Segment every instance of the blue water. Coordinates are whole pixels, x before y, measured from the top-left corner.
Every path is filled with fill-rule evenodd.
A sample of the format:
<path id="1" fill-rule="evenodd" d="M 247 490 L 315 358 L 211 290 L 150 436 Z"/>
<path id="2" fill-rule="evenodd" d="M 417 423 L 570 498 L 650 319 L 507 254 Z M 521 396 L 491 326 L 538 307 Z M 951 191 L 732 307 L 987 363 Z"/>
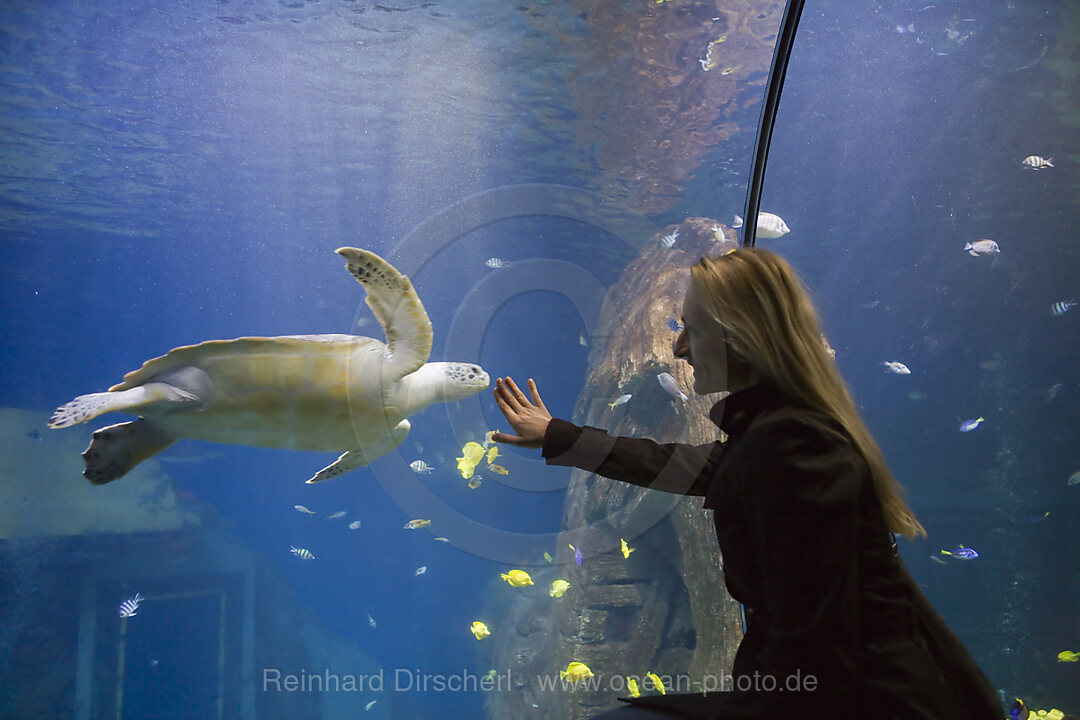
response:
<path id="1" fill-rule="evenodd" d="M 432 359 L 477 361 L 493 374 L 536 379 L 553 414 L 570 416 L 586 374 L 596 303 L 652 230 L 694 215 L 729 222 L 744 200 L 762 74 L 740 75 L 723 119 L 738 129 L 705 152 L 670 203 L 637 202 L 649 178 L 613 172 L 604 147 L 635 130 L 634 75 L 617 72 L 631 39 L 603 60 L 600 20 L 570 3 L 179 2 L 160 7 L 104 2 L 7 3 L 0 11 L 0 96 L 3 130 L 0 181 L 0 405 L 37 411 L 41 421 L 4 430 L 35 449 L 49 410 L 77 395 L 105 389 L 144 361 L 176 346 L 239 336 L 379 331 L 334 250 L 352 244 L 386 256 L 411 276 L 436 328 Z M 816 299 L 844 375 L 931 539 L 902 546 L 909 567 L 1003 692 L 1077 712 L 1076 666 L 1055 662 L 1060 650 L 1080 650 L 1075 532 L 1079 489 L 1065 482 L 1080 466 L 1077 454 L 1080 309 L 1052 317 L 1053 302 L 1079 299 L 1075 47 L 1080 18 L 1066 2 L 905 4 L 873 11 L 833 2 L 807 4 L 776 127 L 761 209 L 782 214 L 792 234 L 758 244 L 780 251 L 801 270 Z M 500 611 L 498 573 L 553 551 L 569 472 L 544 467 L 531 452 L 504 450 L 511 475 L 470 491 L 452 470 L 464 443 L 503 423 L 488 393 L 418 415 L 401 452 L 330 483 L 303 485 L 332 455 L 181 442 L 161 465 L 182 498 L 272 567 L 317 622 L 386 668 L 415 668 L 427 673 L 488 672 L 492 650 L 466 632 L 471 621 Z M 80 607 L 58 571 L 66 549 L 7 544 L 3 667 L 34 670 L 26 639 L 56 617 L 74 628 Z M 161 599 L 157 610 L 185 617 L 162 636 L 132 636 L 129 710 L 206 718 L 207 709 L 172 697 L 152 673 L 164 663 L 206 665 L 175 646 L 205 626 Z M 393 699 L 368 693 L 354 702 L 355 718 L 372 697 L 374 717 L 484 717 L 484 694 L 415 692 Z M 401 526 L 429 514 L 444 522 L 451 544 Z M 961 544 L 980 549 L 979 560 L 940 566 L 929 557 Z M 997 240 L 999 256 L 971 258 L 962 247 L 982 237 Z M 109 578 L 108 608 L 140 589 L 123 578 Z M 1019 161 L 1032 154 L 1054 157 L 1056 168 L 1031 173 Z M 404 466 L 420 457 L 441 470 L 417 480 Z M 681 10 L 626 2 L 619 16 Z M 614 226 L 593 201 L 604 195 L 618 211 Z M 907 363 L 911 376 L 886 374 L 885 360 Z M 315 562 L 290 556 L 289 545 L 312 549 Z M 961 420 L 987 418 L 973 433 L 959 433 Z M 494 256 L 510 264 L 497 272 L 483 263 Z"/>

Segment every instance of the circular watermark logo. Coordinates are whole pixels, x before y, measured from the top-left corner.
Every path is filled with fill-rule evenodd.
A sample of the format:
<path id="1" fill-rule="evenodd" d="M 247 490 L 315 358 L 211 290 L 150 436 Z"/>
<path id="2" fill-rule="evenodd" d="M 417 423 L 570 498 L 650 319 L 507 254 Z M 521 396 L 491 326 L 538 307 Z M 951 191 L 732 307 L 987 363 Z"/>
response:
<path id="1" fill-rule="evenodd" d="M 611 200 L 579 188 L 546 184 L 506 186 L 482 192 L 445 207 L 415 228 L 387 254 L 386 260 L 404 275 L 415 276 L 440 253 L 468 234 L 497 223 L 518 219 L 543 217 L 573 221 L 604 232 L 596 234 L 613 244 L 614 254 L 635 257 L 659 229 L 650 219 Z M 464 551 L 489 560 L 516 565 L 531 564 L 561 535 L 573 545 L 576 538 L 593 538 L 592 552 L 617 549 L 617 539 L 611 547 L 595 547 L 596 538 L 634 537 L 648 530 L 674 507 L 679 495 L 657 493 L 632 509 L 619 508 L 585 526 L 541 533 L 515 532 L 472 519 L 444 501 L 410 468 L 409 461 L 396 449 L 389 450 L 387 460 L 370 465 L 380 485 L 409 517 L 431 521 L 427 529 Z M 494 316 L 509 302 L 522 294 L 545 291 L 567 299 L 580 314 L 590 337 L 595 335 L 602 306 L 607 299 L 607 289 L 593 272 L 572 262 L 540 257 L 512 262 L 484 276 L 464 292 L 444 337 L 446 361 L 479 365 L 482 346 Z M 457 445 L 487 429 L 490 421 L 484 414 L 482 402 L 490 388 L 468 398 L 432 407 L 445 407 Z M 524 482 L 513 475 L 484 476 L 518 492 L 537 493 L 566 489 L 565 474 L 552 472 L 550 481 L 537 480 L 534 473 Z M 596 398 L 590 401 L 608 404 L 612 398 Z M 599 525 L 612 532 L 592 533 Z"/>

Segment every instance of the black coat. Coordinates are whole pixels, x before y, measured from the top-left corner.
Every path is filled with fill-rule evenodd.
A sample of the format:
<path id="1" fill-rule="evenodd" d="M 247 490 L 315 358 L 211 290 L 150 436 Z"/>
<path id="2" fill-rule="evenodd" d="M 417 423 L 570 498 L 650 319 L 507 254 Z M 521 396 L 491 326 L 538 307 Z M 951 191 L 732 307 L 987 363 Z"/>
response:
<path id="1" fill-rule="evenodd" d="M 729 436 L 728 442 L 694 446 L 612 437 L 602 430 L 552 419 L 544 441 L 543 454 L 549 464 L 576 466 L 614 479 L 664 491 L 704 496 L 704 507 L 713 509 L 727 589 L 746 609 L 748 628 L 722 692 L 646 696 L 630 702 L 704 718 L 824 718 L 1001 720 L 1004 716 L 990 683 L 911 578 L 901 562 L 882 515 L 867 463 L 841 426 L 827 416 L 802 408 L 768 385 L 758 385 L 730 396 L 712 409 L 711 417 Z"/>

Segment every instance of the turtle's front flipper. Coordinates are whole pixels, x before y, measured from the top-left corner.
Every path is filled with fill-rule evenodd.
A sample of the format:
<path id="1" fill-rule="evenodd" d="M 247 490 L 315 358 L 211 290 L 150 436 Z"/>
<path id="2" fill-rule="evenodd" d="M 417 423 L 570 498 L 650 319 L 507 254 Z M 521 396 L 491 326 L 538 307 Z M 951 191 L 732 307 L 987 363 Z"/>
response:
<path id="1" fill-rule="evenodd" d="M 408 420 L 402 420 L 387 436 L 368 447 L 349 451 L 343 454 L 333 463 L 319 471 L 310 479 L 305 482 L 309 484 L 316 483 L 339 476 L 356 468 L 364 466 L 398 446 L 405 438 L 409 431 L 411 426 Z"/>
<path id="2" fill-rule="evenodd" d="M 190 403 L 204 404 L 203 400 L 194 393 L 166 382 L 151 382 L 128 390 L 94 393 L 78 397 L 54 411 L 47 424 L 51 428 L 55 429 L 67 427 L 84 422 L 111 411 L 123 411 L 138 415 L 137 411 L 159 403 L 178 404 L 176 410 Z"/>
<path id="3" fill-rule="evenodd" d="M 101 485 L 122 477 L 141 462 L 171 446 L 178 438 L 157 428 L 144 418 L 101 428 L 94 433 L 90 444 L 83 454 L 85 465 L 84 475 L 95 485 Z"/>

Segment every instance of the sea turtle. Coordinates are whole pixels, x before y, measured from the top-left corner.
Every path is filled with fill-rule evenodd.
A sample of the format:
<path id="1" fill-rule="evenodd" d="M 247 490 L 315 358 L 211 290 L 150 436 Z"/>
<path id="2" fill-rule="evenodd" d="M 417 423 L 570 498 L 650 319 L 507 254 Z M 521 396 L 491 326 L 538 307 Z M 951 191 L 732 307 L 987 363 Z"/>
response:
<path id="1" fill-rule="evenodd" d="M 437 402 L 455 401 L 477 393 L 489 386 L 489 376 L 476 364 L 464 362 L 428 362 L 433 336 L 430 320 L 410 280 L 373 252 L 347 247 L 335 251 L 346 259 L 346 268 L 367 291 L 366 302 L 382 326 L 387 343 L 368 337 L 338 334 L 238 338 L 230 340 L 213 340 L 174 349 L 145 363 L 106 392 L 83 395 L 57 409 L 47 423 L 52 429 L 72 426 L 111 411 L 125 411 L 141 418 L 97 430 L 84 454 L 85 476 L 96 485 L 119 479 L 141 462 L 185 437 L 224 443 L 318 451 L 345 451 L 334 463 L 316 473 L 307 483 L 325 480 L 366 464 L 401 444 L 411 426 L 406 418 Z"/>

